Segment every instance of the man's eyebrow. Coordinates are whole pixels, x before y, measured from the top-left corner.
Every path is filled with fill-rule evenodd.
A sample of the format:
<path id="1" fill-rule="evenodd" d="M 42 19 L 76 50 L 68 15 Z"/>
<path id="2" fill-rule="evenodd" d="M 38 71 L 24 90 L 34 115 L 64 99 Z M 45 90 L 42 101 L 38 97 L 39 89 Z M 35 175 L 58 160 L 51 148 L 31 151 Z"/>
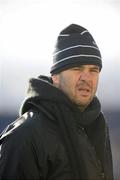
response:
<path id="1" fill-rule="evenodd" d="M 91 68 L 99 69 L 99 67 L 97 66 L 92 66 Z"/>

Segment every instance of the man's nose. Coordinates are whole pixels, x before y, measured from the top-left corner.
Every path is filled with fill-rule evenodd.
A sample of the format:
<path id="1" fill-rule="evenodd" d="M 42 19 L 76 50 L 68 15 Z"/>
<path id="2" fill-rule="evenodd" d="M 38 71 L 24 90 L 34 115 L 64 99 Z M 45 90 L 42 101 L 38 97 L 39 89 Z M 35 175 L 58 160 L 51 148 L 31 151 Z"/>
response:
<path id="1" fill-rule="evenodd" d="M 80 80 L 89 80 L 90 78 L 90 73 L 88 71 L 85 71 L 81 72 L 80 76 Z"/>

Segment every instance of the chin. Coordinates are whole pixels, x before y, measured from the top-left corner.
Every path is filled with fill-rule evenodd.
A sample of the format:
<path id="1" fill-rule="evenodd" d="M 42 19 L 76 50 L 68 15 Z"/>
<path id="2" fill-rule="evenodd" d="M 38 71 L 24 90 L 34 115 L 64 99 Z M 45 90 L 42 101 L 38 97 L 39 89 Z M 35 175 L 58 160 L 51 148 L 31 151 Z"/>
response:
<path id="1" fill-rule="evenodd" d="M 92 100 L 90 98 L 89 100 L 85 100 L 81 101 L 81 100 L 76 102 L 76 104 L 80 105 L 78 106 L 87 107 L 89 105 Z"/>

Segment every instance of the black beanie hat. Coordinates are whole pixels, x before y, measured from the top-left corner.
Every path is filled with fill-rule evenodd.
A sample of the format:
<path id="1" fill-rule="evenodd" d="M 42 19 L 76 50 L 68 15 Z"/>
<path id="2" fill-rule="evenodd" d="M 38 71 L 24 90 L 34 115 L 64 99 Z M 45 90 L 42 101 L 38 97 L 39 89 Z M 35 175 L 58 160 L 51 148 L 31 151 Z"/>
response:
<path id="1" fill-rule="evenodd" d="M 93 65 L 98 65 L 101 71 L 102 66 L 101 55 L 99 49 L 94 40 L 92 36 L 88 31 L 88 30 L 83 27 L 76 24 L 72 24 L 70 25 L 61 31 L 58 37 L 56 45 L 54 54 L 53 55 L 53 65 L 50 72 L 52 75 L 68 69 L 74 67 L 76 67 L 80 65 L 86 65 L 88 64 Z"/>

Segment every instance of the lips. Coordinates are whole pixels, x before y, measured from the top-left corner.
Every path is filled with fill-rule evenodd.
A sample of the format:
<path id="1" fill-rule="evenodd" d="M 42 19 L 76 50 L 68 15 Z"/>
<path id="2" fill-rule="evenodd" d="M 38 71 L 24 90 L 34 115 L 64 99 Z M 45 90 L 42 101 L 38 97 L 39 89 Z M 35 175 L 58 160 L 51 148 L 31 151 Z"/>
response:
<path id="1" fill-rule="evenodd" d="M 80 88 L 78 89 L 81 95 L 84 96 L 88 96 L 90 93 L 90 89 L 88 88 Z"/>

